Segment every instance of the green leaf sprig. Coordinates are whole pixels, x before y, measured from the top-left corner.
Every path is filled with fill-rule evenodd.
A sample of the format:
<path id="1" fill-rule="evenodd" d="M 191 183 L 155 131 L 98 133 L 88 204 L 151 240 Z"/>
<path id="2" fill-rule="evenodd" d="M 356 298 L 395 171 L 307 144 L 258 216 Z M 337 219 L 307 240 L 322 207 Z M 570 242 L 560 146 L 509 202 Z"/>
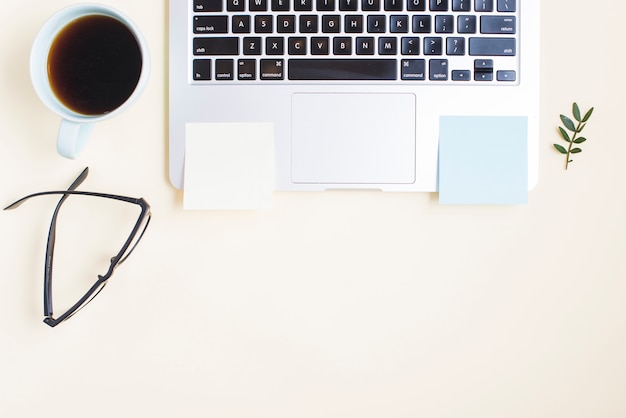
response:
<path id="1" fill-rule="evenodd" d="M 566 155 L 566 163 L 565 168 L 567 171 L 569 164 L 574 160 L 571 160 L 571 154 L 577 154 L 582 152 L 582 148 L 574 146 L 584 143 L 587 139 L 585 137 L 579 136 L 589 120 L 594 110 L 593 106 L 583 117 L 577 103 L 573 103 L 573 116 L 576 122 L 564 115 L 559 115 L 564 127 L 559 127 L 559 131 L 563 140 L 568 143 L 567 149 L 559 144 L 554 144 L 555 149 L 562 154 Z M 573 133 L 572 137 L 568 132 L 568 131 Z"/>

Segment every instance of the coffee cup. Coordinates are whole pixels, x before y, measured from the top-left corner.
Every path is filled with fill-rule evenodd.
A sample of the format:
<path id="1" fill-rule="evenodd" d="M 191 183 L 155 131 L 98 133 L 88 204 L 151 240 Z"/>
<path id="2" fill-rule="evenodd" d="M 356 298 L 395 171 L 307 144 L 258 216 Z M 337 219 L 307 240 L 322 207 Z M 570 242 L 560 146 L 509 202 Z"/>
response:
<path id="1" fill-rule="evenodd" d="M 57 138 L 57 150 L 60 155 L 72 159 L 76 158 L 84 147 L 95 123 L 114 117 L 125 110 L 139 97 L 147 82 L 150 69 L 150 59 L 147 44 L 137 26 L 122 13 L 108 6 L 97 4 L 77 4 L 61 10 L 47 20 L 36 37 L 31 50 L 30 63 L 31 81 L 38 96 L 47 107 L 62 118 Z"/>

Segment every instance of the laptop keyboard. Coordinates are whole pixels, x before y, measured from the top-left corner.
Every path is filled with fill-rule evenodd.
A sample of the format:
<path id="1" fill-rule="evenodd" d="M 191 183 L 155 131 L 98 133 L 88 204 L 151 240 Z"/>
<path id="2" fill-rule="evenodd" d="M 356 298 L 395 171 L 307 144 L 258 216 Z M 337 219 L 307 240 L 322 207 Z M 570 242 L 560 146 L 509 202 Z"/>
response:
<path id="1" fill-rule="evenodd" d="M 519 83 L 519 54 L 520 0 L 189 0 L 191 5 L 190 56 L 191 82 L 199 84 L 286 83 L 314 84 L 325 83 L 432 84 L 515 85 Z"/>

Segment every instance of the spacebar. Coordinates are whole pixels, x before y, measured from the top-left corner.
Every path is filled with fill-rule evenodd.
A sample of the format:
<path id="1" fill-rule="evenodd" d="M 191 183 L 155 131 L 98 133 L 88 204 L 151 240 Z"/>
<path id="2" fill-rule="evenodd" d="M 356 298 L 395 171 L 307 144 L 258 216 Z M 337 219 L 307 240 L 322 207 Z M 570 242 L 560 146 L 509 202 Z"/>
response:
<path id="1" fill-rule="evenodd" d="M 289 59 L 288 78 L 291 80 L 397 80 L 397 61 L 394 59 Z"/>

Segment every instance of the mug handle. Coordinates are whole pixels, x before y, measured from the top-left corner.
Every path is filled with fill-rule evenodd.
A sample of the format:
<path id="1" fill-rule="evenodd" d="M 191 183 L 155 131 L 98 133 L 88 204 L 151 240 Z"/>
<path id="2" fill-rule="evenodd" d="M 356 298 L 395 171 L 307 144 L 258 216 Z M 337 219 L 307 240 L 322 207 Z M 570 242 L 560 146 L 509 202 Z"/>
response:
<path id="1" fill-rule="evenodd" d="M 75 159 L 84 147 L 90 134 L 93 129 L 93 123 L 78 123 L 62 119 L 57 138 L 57 152 L 64 157 L 71 159 Z"/>

